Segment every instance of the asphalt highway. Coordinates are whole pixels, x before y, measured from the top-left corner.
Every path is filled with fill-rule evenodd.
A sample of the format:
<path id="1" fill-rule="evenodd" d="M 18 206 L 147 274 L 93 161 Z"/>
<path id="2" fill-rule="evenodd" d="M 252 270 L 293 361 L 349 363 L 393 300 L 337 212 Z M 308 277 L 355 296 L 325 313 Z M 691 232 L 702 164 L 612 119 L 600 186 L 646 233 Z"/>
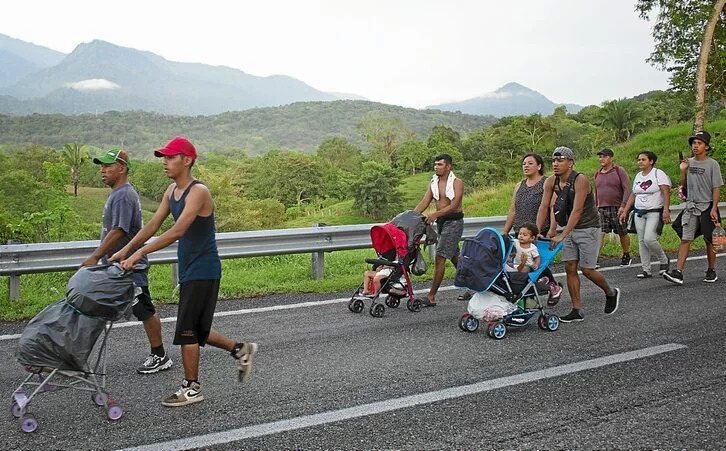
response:
<path id="1" fill-rule="evenodd" d="M 28 406 L 40 425 L 34 433 L 24 433 L 10 410 L 12 393 L 27 374 L 13 356 L 23 324 L 0 324 L 0 375 L 6 406 L 5 415 L 0 415 L 0 449 L 350 449 L 723 449 L 726 445 L 726 329 L 724 325 L 726 272 L 720 270 L 721 280 L 712 284 L 702 283 L 706 263 L 702 258 L 687 262 L 684 286 L 676 286 L 660 278 L 637 280 L 638 266 L 605 269 L 606 279 L 623 290 L 620 306 L 612 316 L 603 314 L 604 294 L 589 281 L 582 281 L 585 322 L 562 324 L 556 332 L 541 331 L 536 324 L 510 331 L 503 340 L 493 340 L 481 329 L 474 333 L 461 332 L 457 323 L 467 304 L 456 300 L 459 290 L 442 290 L 439 305 L 414 314 L 403 307 L 387 309 L 383 318 L 372 318 L 366 309 L 358 315 L 347 310 L 348 292 L 266 297 L 219 303 L 214 328 L 236 339 L 257 341 L 261 346 L 252 375 L 245 385 L 238 384 L 234 360 L 225 352 L 212 348 L 203 349 L 200 380 L 205 401 L 188 407 L 164 408 L 159 401 L 176 390 L 183 376 L 178 347 L 172 345 L 175 306 L 161 307 L 165 343 L 175 364 L 170 370 L 151 375 L 137 375 L 135 369 L 149 352 L 142 327 L 137 323 L 117 323 L 110 335 L 107 389 L 125 412 L 119 420 L 111 422 L 86 392 L 63 390 L 38 394 Z M 567 293 L 552 311 L 564 316 L 570 309 Z"/>

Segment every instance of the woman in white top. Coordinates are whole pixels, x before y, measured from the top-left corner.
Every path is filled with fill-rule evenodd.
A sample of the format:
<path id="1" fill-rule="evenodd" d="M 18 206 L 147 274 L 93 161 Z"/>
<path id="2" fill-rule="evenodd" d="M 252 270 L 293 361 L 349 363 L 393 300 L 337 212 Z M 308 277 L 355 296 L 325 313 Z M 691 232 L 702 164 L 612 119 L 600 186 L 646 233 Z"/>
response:
<path id="1" fill-rule="evenodd" d="M 637 232 L 642 269 L 643 270 L 637 277 L 643 279 L 652 277 L 651 264 L 651 256 L 660 260 L 659 275 L 669 270 L 669 260 L 658 241 L 658 237 L 662 231 L 662 223 L 671 223 L 671 218 L 669 213 L 671 180 L 664 171 L 654 167 L 657 157 L 652 151 L 642 151 L 638 154 L 637 163 L 640 170 L 634 179 L 632 192 L 623 211 L 620 216 L 620 221 L 624 223 L 627 219 L 627 213 L 634 205 L 635 219 L 635 226 Z"/>

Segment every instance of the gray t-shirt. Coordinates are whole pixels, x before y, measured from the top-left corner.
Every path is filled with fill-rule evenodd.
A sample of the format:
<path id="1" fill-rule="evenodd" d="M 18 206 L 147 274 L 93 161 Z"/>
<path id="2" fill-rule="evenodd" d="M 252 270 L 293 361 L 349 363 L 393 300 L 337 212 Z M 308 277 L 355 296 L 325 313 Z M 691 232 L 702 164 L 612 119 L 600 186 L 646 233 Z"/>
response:
<path id="1" fill-rule="evenodd" d="M 705 160 L 699 161 L 692 157 L 689 160 L 689 166 L 687 176 L 687 200 L 696 203 L 708 203 L 714 201 L 713 196 L 713 189 L 723 185 L 723 180 L 718 162 L 712 158 L 706 158 Z"/>
<path id="2" fill-rule="evenodd" d="M 104 208 L 103 221 L 103 227 L 101 233 L 101 242 L 111 230 L 118 229 L 122 230 L 126 233 L 118 242 L 117 246 L 110 250 L 102 259 L 103 264 L 107 263 L 107 258 L 109 257 L 129 243 L 134 236 L 138 233 L 143 226 L 143 221 L 141 211 L 141 204 L 139 196 L 133 187 L 128 183 L 112 191 L 107 200 Z M 136 285 L 140 287 L 148 286 L 148 270 L 134 272 L 133 280 Z M 148 259 L 145 255 L 138 264 L 148 265 Z"/>

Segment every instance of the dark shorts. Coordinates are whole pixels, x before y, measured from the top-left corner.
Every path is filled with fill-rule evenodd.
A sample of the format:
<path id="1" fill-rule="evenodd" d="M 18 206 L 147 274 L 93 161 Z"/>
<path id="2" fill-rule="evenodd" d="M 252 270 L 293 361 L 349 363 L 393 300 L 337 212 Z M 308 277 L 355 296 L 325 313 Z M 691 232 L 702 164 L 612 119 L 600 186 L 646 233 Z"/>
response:
<path id="1" fill-rule="evenodd" d="M 213 280 L 195 280 L 181 283 L 176 328 L 173 344 L 177 345 L 194 344 L 205 345 L 210 331 L 217 302 L 220 280 L 216 279 Z"/>
<path id="2" fill-rule="evenodd" d="M 135 317 L 140 321 L 145 321 L 153 316 L 156 312 L 155 308 L 152 301 L 148 287 L 148 286 L 141 287 L 142 292 L 136 297 L 136 301 L 132 308 L 132 311 Z"/>
<path id="3" fill-rule="evenodd" d="M 598 207 L 598 211 L 600 218 L 602 233 L 608 233 L 613 232 L 620 236 L 628 235 L 627 229 L 627 225 L 620 222 L 618 215 L 618 211 L 619 207 L 609 206 L 611 207 Z"/>
<path id="4" fill-rule="evenodd" d="M 698 216 L 692 215 L 686 227 L 683 226 L 682 221 L 683 212 L 681 212 L 672 224 L 672 227 L 679 237 L 680 239 L 688 241 L 695 239 L 702 235 L 707 244 L 712 242 L 712 234 L 715 228 L 715 225 L 710 216 L 711 206 L 710 206 Z M 719 222 L 721 219 L 720 210 L 718 214 Z"/>
<path id="5" fill-rule="evenodd" d="M 438 241 L 436 247 L 436 256 L 441 256 L 450 260 L 459 253 L 459 249 L 458 244 L 462 237 L 463 233 L 464 219 L 456 219 L 454 220 L 446 220 L 440 227 Z"/>

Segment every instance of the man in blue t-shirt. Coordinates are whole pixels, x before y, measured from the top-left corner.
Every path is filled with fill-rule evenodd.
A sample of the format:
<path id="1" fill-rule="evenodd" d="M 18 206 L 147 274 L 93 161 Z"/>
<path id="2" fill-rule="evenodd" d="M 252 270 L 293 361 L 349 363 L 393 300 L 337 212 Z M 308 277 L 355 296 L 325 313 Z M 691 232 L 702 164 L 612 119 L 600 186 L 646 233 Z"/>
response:
<path id="1" fill-rule="evenodd" d="M 92 161 L 100 166 L 100 172 L 104 183 L 113 189 L 104 206 L 103 223 L 99 246 L 80 266 L 95 266 L 100 262 L 104 264 L 108 263 L 108 258 L 129 243 L 143 226 L 140 198 L 134 188 L 128 182 L 129 161 L 127 153 L 120 149 L 111 149 Z M 161 334 L 161 324 L 151 299 L 148 287 L 148 258 L 138 262 L 147 268 L 142 271 L 135 271 L 133 275 L 134 284 L 142 290 L 136 298 L 133 308 L 134 315 L 143 323 L 151 349 L 150 355 L 136 371 L 141 374 L 149 374 L 170 368 L 173 362 L 165 352 Z"/>

